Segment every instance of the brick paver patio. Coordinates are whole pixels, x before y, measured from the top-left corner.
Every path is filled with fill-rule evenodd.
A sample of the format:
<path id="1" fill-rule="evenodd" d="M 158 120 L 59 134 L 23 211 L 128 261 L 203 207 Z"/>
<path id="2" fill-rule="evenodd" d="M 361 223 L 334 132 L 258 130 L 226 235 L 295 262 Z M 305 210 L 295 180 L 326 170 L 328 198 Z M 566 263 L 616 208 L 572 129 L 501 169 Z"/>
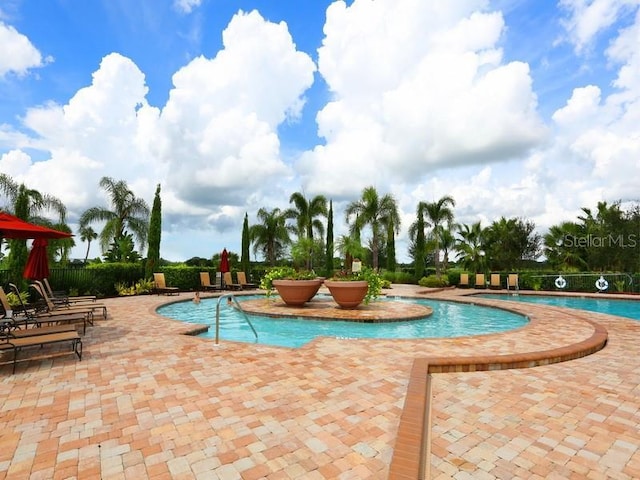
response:
<path id="1" fill-rule="evenodd" d="M 0 479 L 388 479 L 412 367 L 418 358 L 540 352 L 580 342 L 593 334 L 593 326 L 580 319 L 589 319 L 607 328 L 608 346 L 594 354 L 576 360 L 531 368 L 483 372 L 434 374 L 432 388 L 431 477 L 437 479 L 543 479 L 547 478 L 640 479 L 640 322 L 595 314 L 578 314 L 554 308 L 522 304 L 511 307 L 531 314 L 532 325 L 509 333 L 460 339 L 406 340 L 347 340 L 323 338 L 297 350 L 223 341 L 219 347 L 209 340 L 183 335 L 190 326 L 155 315 L 155 307 L 177 297 L 145 296 L 105 300 L 110 316 L 86 330 L 82 362 L 72 356 L 21 363 L 13 376 L 9 365 L 0 368 Z M 417 294 L 416 287 L 394 286 L 394 295 Z M 429 298 L 447 298 L 461 292 L 430 293 Z M 480 303 L 495 304 L 494 300 L 476 300 Z"/>

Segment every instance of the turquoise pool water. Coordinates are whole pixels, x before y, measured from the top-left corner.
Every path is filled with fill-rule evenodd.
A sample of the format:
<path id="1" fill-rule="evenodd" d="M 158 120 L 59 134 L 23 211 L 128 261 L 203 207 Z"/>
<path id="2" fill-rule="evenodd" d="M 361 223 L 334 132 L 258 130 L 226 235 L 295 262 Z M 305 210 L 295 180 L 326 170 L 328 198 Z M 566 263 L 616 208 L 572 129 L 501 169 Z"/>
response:
<path id="1" fill-rule="evenodd" d="M 451 302 L 390 298 L 397 302 L 414 302 L 431 307 L 434 314 L 423 319 L 401 322 L 379 323 L 364 323 L 330 320 L 275 318 L 251 315 L 250 319 L 258 334 L 258 343 L 263 344 L 297 348 L 320 336 L 351 339 L 368 338 L 392 339 L 431 338 L 443 338 L 503 332 L 523 326 L 528 322 L 526 317 L 498 309 L 462 304 Z M 171 304 L 158 309 L 158 313 L 167 317 L 191 323 L 209 325 L 209 331 L 200 336 L 208 338 L 215 338 L 215 316 L 217 299 L 203 299 L 199 305 L 189 301 Z M 220 311 L 220 339 L 255 343 L 255 337 L 241 314 L 222 301 Z M 238 301 L 259 298 L 258 296 L 237 296 Z"/>
<path id="2" fill-rule="evenodd" d="M 640 301 L 585 297 L 546 296 L 536 295 L 511 295 L 489 294 L 481 294 L 477 297 L 485 298 L 518 301 L 546 305 L 579 309 L 589 311 L 625 317 L 640 321 Z"/>

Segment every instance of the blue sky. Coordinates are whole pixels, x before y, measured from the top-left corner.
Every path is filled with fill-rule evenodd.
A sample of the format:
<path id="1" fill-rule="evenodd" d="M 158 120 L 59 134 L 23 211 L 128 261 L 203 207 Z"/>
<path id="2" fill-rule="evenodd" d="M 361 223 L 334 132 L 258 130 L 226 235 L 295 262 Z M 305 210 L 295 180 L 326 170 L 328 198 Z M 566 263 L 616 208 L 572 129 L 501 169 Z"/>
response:
<path id="1" fill-rule="evenodd" d="M 0 5 L 0 170 L 36 189 L 55 195 L 69 205 L 71 226 L 84 209 L 106 201 L 97 186 L 102 175 L 122 179 L 151 204 L 156 183 L 162 184 L 164 214 L 162 256 L 173 260 L 212 255 L 225 247 L 238 252 L 243 213 L 254 219 L 258 208 L 287 208 L 289 195 L 296 191 L 333 198 L 338 213 L 368 185 L 397 197 L 404 221 L 399 240 L 399 259 L 406 261 L 406 234 L 418 201 L 432 201 L 446 194 L 455 196 L 458 221 L 489 223 L 502 216 L 535 220 L 540 232 L 600 200 L 636 200 L 640 141 L 638 103 L 640 79 L 638 0 L 501 0 L 497 1 L 355 0 L 349 2 L 280 0 L 161 0 L 47 1 L 7 0 Z"/>

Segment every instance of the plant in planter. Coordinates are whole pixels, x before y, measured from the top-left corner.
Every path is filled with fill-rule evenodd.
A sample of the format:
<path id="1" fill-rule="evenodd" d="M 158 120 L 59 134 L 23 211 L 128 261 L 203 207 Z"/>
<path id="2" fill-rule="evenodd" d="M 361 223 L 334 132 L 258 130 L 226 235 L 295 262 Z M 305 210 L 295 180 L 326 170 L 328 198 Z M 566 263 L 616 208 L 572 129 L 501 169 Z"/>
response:
<path id="1" fill-rule="evenodd" d="M 321 286 L 322 282 L 313 271 L 297 271 L 291 267 L 274 267 L 266 272 L 265 276 L 261 279 L 260 288 L 265 289 L 268 298 L 275 288 L 284 302 L 290 306 L 301 307 L 315 295 Z"/>
<path id="2" fill-rule="evenodd" d="M 325 281 L 325 284 L 331 293 L 335 301 L 343 308 L 355 308 L 363 302 L 367 304 L 378 297 L 381 293 L 384 281 L 380 275 L 375 272 L 372 268 L 364 267 L 359 272 L 348 271 L 342 271 L 338 272 L 330 279 Z"/>

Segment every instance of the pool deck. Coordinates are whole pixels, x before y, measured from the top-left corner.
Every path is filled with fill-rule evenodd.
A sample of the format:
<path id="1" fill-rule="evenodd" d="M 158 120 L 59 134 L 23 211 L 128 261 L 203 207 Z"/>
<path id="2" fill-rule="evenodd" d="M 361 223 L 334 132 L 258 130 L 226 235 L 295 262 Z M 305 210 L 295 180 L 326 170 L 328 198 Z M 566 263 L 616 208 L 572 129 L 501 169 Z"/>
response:
<path id="1" fill-rule="evenodd" d="M 72 356 L 21 363 L 13 376 L 9 365 L 0 368 L 0 479 L 347 479 L 416 478 L 412 425 L 419 420 L 421 406 L 411 400 L 430 400 L 431 417 L 429 466 L 431 479 L 640 479 L 640 322 L 592 313 L 511 302 L 508 308 L 530 315 L 530 325 L 507 333 L 452 339 L 402 340 L 350 340 L 321 338 L 298 350 L 222 341 L 218 347 L 210 340 L 180 334 L 193 327 L 154 314 L 158 304 L 192 298 L 184 293 L 179 296 L 147 296 L 106 299 L 110 316 L 86 330 L 82 361 Z M 501 301 L 466 297 L 474 290 L 427 291 L 416 286 L 394 285 L 389 294 L 468 301 L 488 305 L 504 305 Z M 494 363 L 510 358 L 513 367 L 546 356 L 552 362 L 601 338 L 605 331 L 607 346 L 582 358 L 528 368 L 495 369 Z M 432 366 L 463 365 L 491 368 L 487 370 L 433 373 Z M 425 373 L 430 372 L 430 394 L 421 387 Z"/>

